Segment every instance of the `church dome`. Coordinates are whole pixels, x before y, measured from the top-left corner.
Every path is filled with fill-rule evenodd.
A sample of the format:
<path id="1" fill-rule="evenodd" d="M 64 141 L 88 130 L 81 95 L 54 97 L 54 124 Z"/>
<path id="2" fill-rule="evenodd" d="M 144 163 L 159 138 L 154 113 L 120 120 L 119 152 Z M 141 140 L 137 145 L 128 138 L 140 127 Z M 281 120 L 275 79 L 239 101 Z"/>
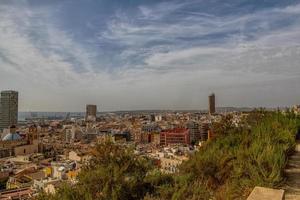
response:
<path id="1" fill-rule="evenodd" d="M 3 141 L 13 141 L 22 139 L 22 137 L 17 133 L 10 133 L 6 135 L 5 135 L 2 140 Z"/>

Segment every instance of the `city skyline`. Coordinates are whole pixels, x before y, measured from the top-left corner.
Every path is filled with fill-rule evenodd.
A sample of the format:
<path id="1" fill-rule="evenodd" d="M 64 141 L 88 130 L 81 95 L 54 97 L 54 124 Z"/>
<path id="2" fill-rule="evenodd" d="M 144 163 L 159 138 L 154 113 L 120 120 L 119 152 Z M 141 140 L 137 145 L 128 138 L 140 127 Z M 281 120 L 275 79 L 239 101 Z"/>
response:
<path id="1" fill-rule="evenodd" d="M 238 107 L 267 107 L 288 106 L 300 103 L 300 67 L 300 1 L 242 1 L 238 0 L 209 2 L 197 0 L 181 1 L 177 0 L 167 1 L 127 1 L 109 0 L 72 1 L 2 0 L 0 6 L 0 90 L 15 90 L 19 92 L 19 111 L 83 111 L 86 104 L 95 104 L 100 106 L 100 111 L 159 109 L 181 110 L 208 109 L 207 96 L 213 91 L 217 97 L 217 107 L 229 106 Z"/>

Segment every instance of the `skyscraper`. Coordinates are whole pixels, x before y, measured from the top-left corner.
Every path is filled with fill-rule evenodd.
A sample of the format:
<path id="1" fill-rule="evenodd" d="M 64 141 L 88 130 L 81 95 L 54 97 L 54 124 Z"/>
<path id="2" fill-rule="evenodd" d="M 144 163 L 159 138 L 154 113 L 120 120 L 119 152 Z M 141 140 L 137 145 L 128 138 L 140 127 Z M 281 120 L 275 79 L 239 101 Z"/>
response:
<path id="1" fill-rule="evenodd" d="M 2 131 L 2 129 L 10 127 L 12 125 L 17 125 L 18 119 L 18 92 L 9 90 L 10 91 L 3 91 L 1 92 L 0 107 L 0 128 Z"/>
<path id="2" fill-rule="evenodd" d="M 215 95 L 213 92 L 211 95 L 210 94 L 208 98 L 209 102 L 209 114 L 214 114 L 216 110 L 215 109 Z"/>
<path id="3" fill-rule="evenodd" d="M 86 105 L 86 120 L 91 121 L 95 121 L 96 119 L 97 110 L 97 106 L 95 105 Z"/>

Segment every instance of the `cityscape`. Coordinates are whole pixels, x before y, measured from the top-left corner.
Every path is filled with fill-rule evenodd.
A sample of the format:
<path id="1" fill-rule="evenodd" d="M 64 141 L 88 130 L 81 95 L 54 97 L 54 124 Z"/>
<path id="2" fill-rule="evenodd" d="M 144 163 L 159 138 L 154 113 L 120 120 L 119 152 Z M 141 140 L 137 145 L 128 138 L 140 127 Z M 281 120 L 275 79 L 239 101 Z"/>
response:
<path id="1" fill-rule="evenodd" d="M 99 112 L 97 105 L 87 104 L 85 114 L 75 113 L 64 113 L 65 117 L 44 115 L 39 117 L 36 113 L 31 113 L 29 117 L 19 121 L 18 117 L 19 91 L 1 91 L 1 116 L 0 120 L 1 130 L 0 152 L 1 172 L 1 199 L 21 199 L 34 198 L 42 191 L 52 194 L 65 182 L 76 185 L 76 179 L 82 168 L 92 159 L 91 152 L 95 145 L 109 141 L 125 148 L 134 147 L 134 154 L 151 159 L 162 173 L 173 174 L 178 172 L 180 164 L 190 158 L 188 157 L 198 151 L 203 145 L 217 137 L 213 124 L 218 123 L 223 123 L 222 118 L 230 116 L 230 123 L 237 127 L 241 126 L 244 119 L 251 115 L 255 108 L 225 109 L 220 112 L 216 112 L 216 104 L 217 98 L 214 92 L 207 97 L 208 110 L 204 111 L 147 111 Z M 300 104 L 292 107 L 283 109 L 275 108 L 268 111 L 285 113 L 290 111 L 300 116 Z M 256 108 L 258 110 L 264 108 Z"/>
<path id="2" fill-rule="evenodd" d="M 191 0 L 78 0 L 0 0 L 0 200 L 300 200 L 300 1 L 276 0 L 257 1 L 243 0 L 217 0 L 211 1 Z"/>

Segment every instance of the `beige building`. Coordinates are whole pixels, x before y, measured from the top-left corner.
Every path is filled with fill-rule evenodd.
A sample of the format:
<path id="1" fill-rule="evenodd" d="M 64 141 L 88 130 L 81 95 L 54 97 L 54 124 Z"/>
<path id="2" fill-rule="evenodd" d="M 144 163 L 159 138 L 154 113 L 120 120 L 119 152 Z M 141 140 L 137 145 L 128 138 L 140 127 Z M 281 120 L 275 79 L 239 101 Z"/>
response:
<path id="1" fill-rule="evenodd" d="M 16 125 L 15 127 L 14 125 L 10 127 L 9 133 L 4 136 L 0 142 L 0 157 L 7 157 L 12 156 L 27 155 L 35 153 L 38 153 L 39 149 L 39 141 L 37 127 L 34 125 L 29 127 L 27 133 L 26 138 L 22 137 L 19 133 L 16 132 Z"/>
<path id="2" fill-rule="evenodd" d="M 70 151 L 68 155 L 69 160 L 76 161 L 77 162 L 81 162 L 82 160 L 82 156 L 80 156 L 77 152 L 73 151 Z"/>
<path id="3" fill-rule="evenodd" d="M 89 154 L 85 153 L 83 153 L 75 151 L 70 151 L 68 154 L 68 159 L 72 161 L 75 161 L 82 164 L 86 164 L 90 161 L 91 157 Z"/>
<path id="4" fill-rule="evenodd" d="M 24 145 L 16 147 L 15 148 L 14 150 L 15 156 L 24 155 L 32 154 L 37 153 L 38 153 L 38 144 L 33 144 L 31 145 Z"/>

